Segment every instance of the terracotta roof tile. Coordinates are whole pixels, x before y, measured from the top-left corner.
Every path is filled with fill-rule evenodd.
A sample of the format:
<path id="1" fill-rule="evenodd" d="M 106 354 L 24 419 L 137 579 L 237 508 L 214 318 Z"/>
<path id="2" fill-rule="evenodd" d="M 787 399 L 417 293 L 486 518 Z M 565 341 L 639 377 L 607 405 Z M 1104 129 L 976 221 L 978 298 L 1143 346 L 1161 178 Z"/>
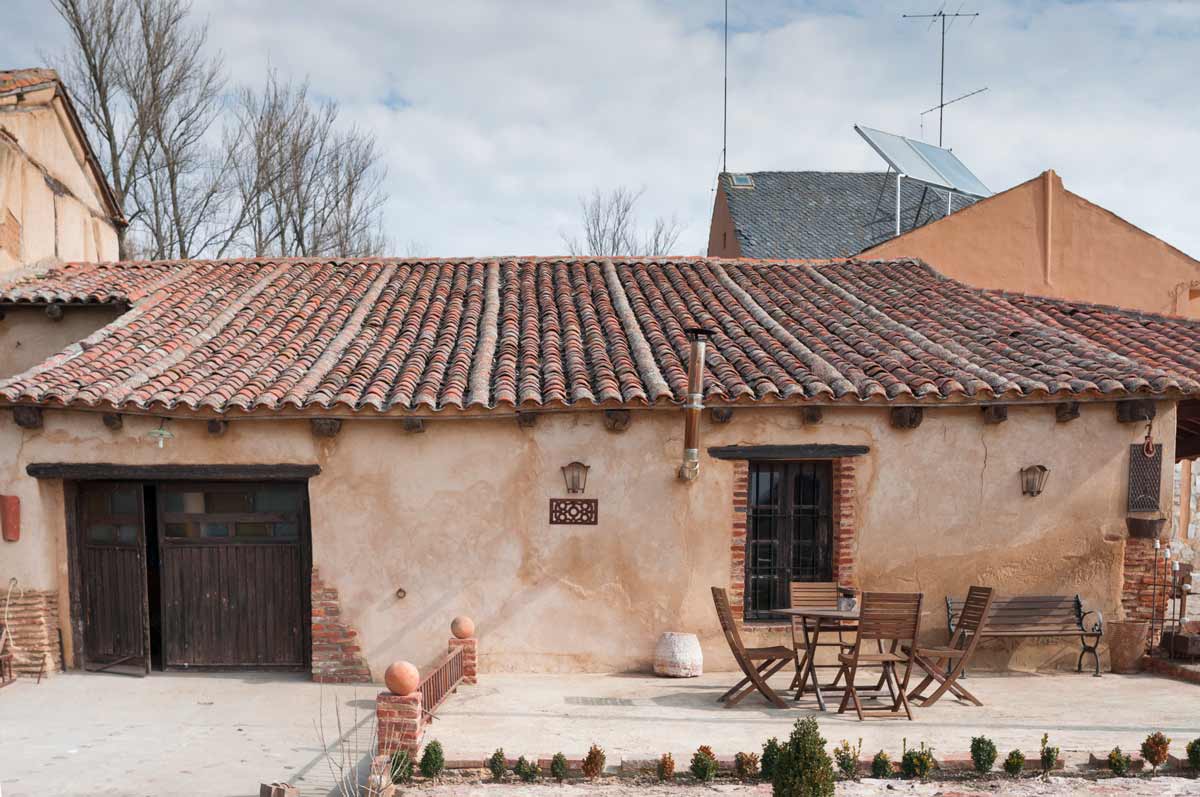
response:
<path id="1" fill-rule="evenodd" d="M 1200 322 L 969 288 L 915 261 L 725 261 L 710 259 L 611 260 L 588 258 L 517 258 L 493 260 L 252 260 L 60 265 L 10 277 L 0 288 L 0 303 L 118 303 L 131 307 L 113 323 L 34 368 L 0 383 L 0 401 L 159 411 L 372 410 L 382 412 L 509 407 L 625 407 L 684 400 L 689 326 L 714 330 L 707 361 L 707 399 L 718 402 L 971 402 L 1200 394 Z"/>

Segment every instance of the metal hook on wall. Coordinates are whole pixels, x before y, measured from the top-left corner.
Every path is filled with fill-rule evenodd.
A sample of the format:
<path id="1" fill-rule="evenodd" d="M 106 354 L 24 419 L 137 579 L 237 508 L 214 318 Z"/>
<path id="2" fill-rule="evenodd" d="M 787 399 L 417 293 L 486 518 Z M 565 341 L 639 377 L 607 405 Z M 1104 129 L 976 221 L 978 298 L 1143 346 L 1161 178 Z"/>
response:
<path id="1" fill-rule="evenodd" d="M 1155 445 L 1152 436 L 1153 425 L 1152 420 L 1147 426 L 1146 436 L 1143 445 L 1143 453 L 1145 457 L 1150 458 L 1154 456 L 1155 452 Z"/>

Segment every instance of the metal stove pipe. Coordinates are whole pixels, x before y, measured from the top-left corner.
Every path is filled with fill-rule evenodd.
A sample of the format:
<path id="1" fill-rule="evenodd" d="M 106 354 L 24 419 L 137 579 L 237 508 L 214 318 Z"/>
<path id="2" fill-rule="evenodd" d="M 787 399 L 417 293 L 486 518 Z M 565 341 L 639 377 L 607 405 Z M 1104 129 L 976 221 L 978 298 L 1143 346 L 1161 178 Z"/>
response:
<path id="1" fill-rule="evenodd" d="M 678 478 L 689 481 L 695 480 L 699 473 L 699 430 L 701 413 L 703 409 L 703 386 L 706 340 L 713 332 L 703 328 L 689 328 L 685 330 L 691 343 L 688 371 L 688 392 L 684 408 L 685 415 L 683 459 L 678 471 Z"/>

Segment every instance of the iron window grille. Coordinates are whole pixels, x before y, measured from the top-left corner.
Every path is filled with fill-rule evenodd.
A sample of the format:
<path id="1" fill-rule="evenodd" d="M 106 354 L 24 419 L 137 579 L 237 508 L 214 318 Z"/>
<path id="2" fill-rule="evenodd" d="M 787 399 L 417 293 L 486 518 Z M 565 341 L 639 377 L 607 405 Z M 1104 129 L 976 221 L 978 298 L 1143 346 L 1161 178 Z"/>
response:
<path id="1" fill-rule="evenodd" d="M 784 621 L 790 619 L 777 611 L 789 607 L 792 582 L 833 581 L 832 487 L 832 463 L 828 461 L 800 461 L 796 462 L 750 462 L 747 502 L 746 577 L 744 616 L 747 622 Z"/>

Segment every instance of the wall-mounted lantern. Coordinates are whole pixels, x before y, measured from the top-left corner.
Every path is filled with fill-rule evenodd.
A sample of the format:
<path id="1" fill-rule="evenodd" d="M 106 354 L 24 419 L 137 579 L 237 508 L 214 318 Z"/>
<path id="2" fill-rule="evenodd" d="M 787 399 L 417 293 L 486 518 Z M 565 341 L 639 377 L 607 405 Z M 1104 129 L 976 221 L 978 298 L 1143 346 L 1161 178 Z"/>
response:
<path id="1" fill-rule="evenodd" d="M 1044 488 L 1049 471 L 1049 469 L 1042 465 L 1032 465 L 1021 469 L 1020 473 L 1022 489 L 1022 494 L 1028 496 L 1037 496 L 1041 494 Z"/>
<path id="2" fill-rule="evenodd" d="M 166 418 L 160 419 L 160 426 L 151 430 L 145 435 L 149 438 L 156 441 L 158 448 L 162 449 L 166 440 L 173 439 L 174 435 L 171 431 L 165 428 Z"/>
<path id="3" fill-rule="evenodd" d="M 581 462 L 575 461 L 562 467 L 562 471 L 566 487 L 568 494 L 581 494 L 585 492 L 588 472 L 591 467 Z"/>

